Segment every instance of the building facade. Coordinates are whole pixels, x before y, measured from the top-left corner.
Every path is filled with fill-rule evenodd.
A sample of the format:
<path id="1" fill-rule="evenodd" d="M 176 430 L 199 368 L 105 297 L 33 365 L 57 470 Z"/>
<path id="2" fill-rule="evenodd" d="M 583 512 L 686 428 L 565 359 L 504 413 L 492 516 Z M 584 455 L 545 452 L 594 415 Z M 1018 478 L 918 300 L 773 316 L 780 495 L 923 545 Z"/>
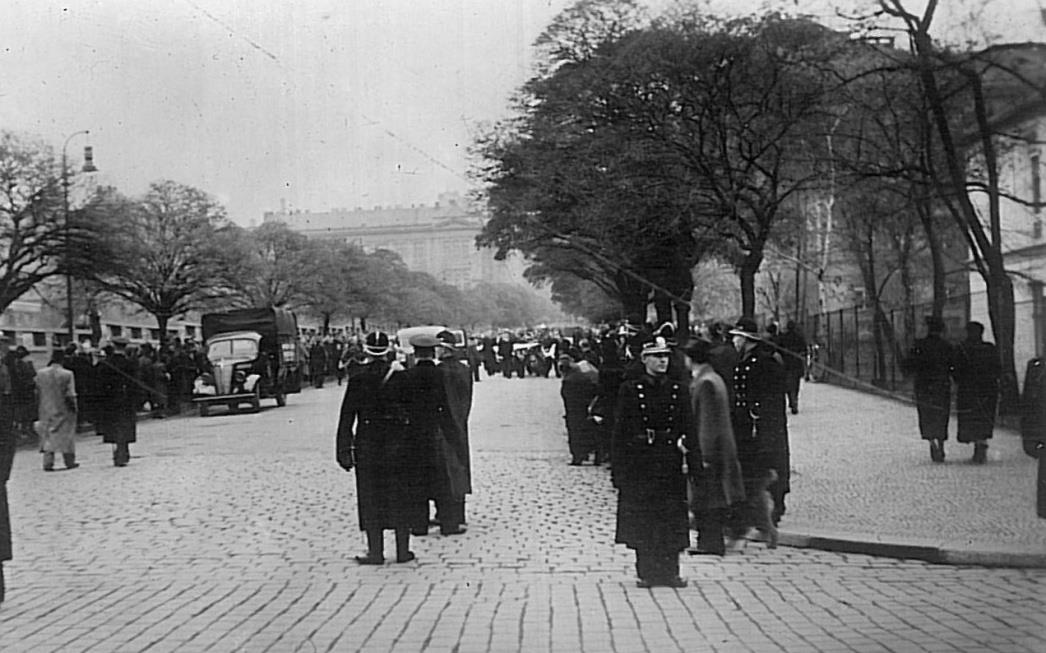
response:
<path id="1" fill-rule="evenodd" d="M 518 284 L 524 282 L 522 261 L 515 255 L 502 262 L 495 260 L 493 249 L 477 249 L 475 241 L 483 226 L 486 217 L 469 209 L 458 194 L 444 193 L 434 205 L 422 205 L 345 209 L 333 209 L 327 212 L 295 211 L 282 210 L 264 213 L 263 222 L 280 222 L 310 238 L 338 239 L 360 246 L 369 251 L 386 249 L 397 253 L 411 270 L 425 272 L 443 282 L 465 289 L 481 282 Z"/>

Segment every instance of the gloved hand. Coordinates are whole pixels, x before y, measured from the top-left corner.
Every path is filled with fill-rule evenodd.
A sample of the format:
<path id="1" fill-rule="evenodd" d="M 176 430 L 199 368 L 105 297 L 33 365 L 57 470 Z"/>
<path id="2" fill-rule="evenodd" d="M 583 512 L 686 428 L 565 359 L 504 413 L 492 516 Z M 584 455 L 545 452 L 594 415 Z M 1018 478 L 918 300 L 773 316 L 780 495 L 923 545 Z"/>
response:
<path id="1" fill-rule="evenodd" d="M 337 461 L 344 471 L 351 471 L 355 465 L 356 462 L 353 448 L 346 451 L 339 451 L 337 455 Z"/>

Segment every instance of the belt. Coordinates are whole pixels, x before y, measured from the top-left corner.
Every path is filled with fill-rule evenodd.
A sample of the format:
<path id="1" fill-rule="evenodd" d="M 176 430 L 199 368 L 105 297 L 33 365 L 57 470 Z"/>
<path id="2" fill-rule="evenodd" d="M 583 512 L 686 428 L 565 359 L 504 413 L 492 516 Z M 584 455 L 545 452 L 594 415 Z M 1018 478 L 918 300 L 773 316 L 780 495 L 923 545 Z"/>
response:
<path id="1" fill-rule="evenodd" d="M 643 433 L 636 434 L 633 439 L 636 441 L 644 442 L 649 445 L 662 444 L 675 444 L 677 437 L 672 430 L 645 429 Z"/>

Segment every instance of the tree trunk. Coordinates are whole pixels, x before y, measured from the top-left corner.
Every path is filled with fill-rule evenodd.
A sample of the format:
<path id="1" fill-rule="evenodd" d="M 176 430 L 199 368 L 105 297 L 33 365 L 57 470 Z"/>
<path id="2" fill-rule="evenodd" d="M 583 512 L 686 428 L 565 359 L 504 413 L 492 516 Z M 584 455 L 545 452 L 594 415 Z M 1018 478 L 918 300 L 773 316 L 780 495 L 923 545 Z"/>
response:
<path id="1" fill-rule="evenodd" d="M 155 314 L 160 334 L 160 349 L 164 348 L 168 341 L 167 327 L 171 316 L 166 314 Z"/>
<path id="2" fill-rule="evenodd" d="M 740 282 L 742 301 L 742 315 L 751 318 L 755 318 L 755 277 L 763 258 L 762 248 L 748 252 L 743 260 L 738 271 Z"/>

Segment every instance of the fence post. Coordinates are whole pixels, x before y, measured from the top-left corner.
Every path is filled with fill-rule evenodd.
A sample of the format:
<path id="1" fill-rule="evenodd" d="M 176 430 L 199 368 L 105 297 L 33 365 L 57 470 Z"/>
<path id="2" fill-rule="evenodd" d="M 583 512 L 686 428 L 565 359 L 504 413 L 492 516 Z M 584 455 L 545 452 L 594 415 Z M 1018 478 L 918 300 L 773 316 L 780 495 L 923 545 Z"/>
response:
<path id="1" fill-rule="evenodd" d="M 897 387 L 896 381 L 897 359 L 897 353 L 898 349 L 897 342 L 897 333 L 895 325 L 895 309 L 890 309 L 890 322 L 891 336 L 890 340 L 891 346 L 891 363 L 890 368 L 891 382 L 891 391 L 896 391 Z"/>
<path id="2" fill-rule="evenodd" d="M 844 317 L 844 309 L 840 308 L 838 311 L 838 318 L 840 341 L 839 354 L 839 370 L 840 374 L 845 374 L 845 365 L 846 349 Z"/>
<path id="3" fill-rule="evenodd" d="M 854 326 L 854 340 L 855 362 L 855 378 L 859 380 L 860 378 L 860 347 L 861 345 L 859 329 L 859 310 L 857 305 L 853 306 Z"/>

